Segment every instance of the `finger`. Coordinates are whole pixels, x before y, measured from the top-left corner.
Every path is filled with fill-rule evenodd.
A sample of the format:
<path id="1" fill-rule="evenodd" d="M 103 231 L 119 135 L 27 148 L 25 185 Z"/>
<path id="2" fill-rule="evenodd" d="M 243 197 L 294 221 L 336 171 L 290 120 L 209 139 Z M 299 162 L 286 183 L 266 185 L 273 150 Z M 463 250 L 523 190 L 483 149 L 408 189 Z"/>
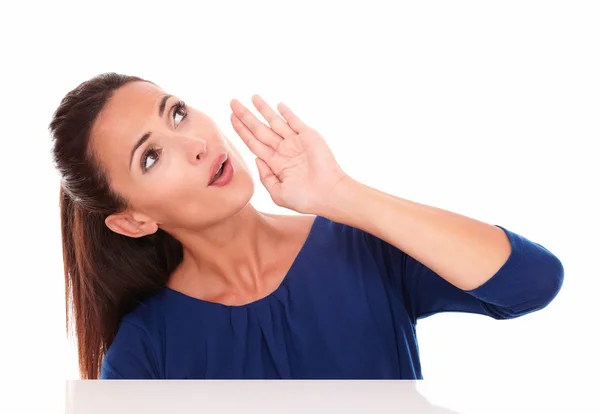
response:
<path id="1" fill-rule="evenodd" d="M 231 116 L 231 121 L 234 129 L 243 141 L 254 154 L 258 157 L 265 159 L 269 159 L 273 156 L 274 150 L 270 147 L 258 140 L 253 134 L 245 125 L 236 115 L 232 113 Z"/>
<path id="2" fill-rule="evenodd" d="M 273 197 L 277 190 L 277 188 L 281 183 L 277 177 L 273 172 L 266 162 L 259 158 L 256 158 L 256 163 L 259 173 L 260 180 L 261 182 Z"/>
<path id="3" fill-rule="evenodd" d="M 277 133 L 267 126 L 257 118 L 243 105 L 235 99 L 233 99 L 230 104 L 231 108 L 238 119 L 242 121 L 244 124 L 258 140 L 274 149 L 278 147 L 282 139 Z"/>
<path id="4" fill-rule="evenodd" d="M 277 107 L 279 112 L 295 132 L 300 133 L 310 128 L 299 118 L 299 117 L 295 115 L 289 107 L 283 103 L 279 103 Z"/>
<path id="5" fill-rule="evenodd" d="M 252 96 L 252 101 L 255 106 L 262 116 L 266 119 L 273 130 L 281 137 L 285 139 L 293 137 L 297 134 L 284 119 L 269 106 L 266 101 L 256 94 Z"/>

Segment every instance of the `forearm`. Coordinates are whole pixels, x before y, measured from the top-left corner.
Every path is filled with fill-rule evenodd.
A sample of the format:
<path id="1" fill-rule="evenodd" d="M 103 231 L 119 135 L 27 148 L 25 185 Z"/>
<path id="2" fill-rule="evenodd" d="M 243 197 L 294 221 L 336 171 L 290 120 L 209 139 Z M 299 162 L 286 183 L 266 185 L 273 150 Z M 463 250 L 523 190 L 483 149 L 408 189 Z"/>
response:
<path id="1" fill-rule="evenodd" d="M 319 214 L 331 220 L 361 229 L 391 244 L 414 258 L 460 289 L 467 290 L 475 289 L 491 278 L 507 260 L 511 252 L 510 242 L 501 228 L 456 213 L 414 202 L 382 192 L 348 178 L 338 184 L 328 199 L 326 205 Z"/>

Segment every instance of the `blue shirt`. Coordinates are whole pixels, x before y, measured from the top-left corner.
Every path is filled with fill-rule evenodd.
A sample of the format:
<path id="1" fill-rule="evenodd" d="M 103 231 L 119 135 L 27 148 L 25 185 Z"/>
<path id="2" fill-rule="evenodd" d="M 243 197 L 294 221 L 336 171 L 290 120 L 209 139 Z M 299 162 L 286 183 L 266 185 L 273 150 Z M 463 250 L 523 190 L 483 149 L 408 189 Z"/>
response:
<path id="1" fill-rule="evenodd" d="M 166 287 L 143 303 L 123 318 L 115 338 L 103 360 L 101 379 L 422 379 L 416 333 L 416 320 L 441 312 L 464 312 L 485 315 L 495 319 L 509 319 L 542 309 L 556 296 L 563 283 L 563 267 L 559 259 L 542 246 L 500 226 L 509 239 L 512 249 L 508 259 L 493 277 L 477 289 L 465 291 L 455 287 L 409 255 L 367 232 L 317 216 L 308 237 L 280 286 L 268 296 L 246 305 L 230 306 L 196 299 Z"/>

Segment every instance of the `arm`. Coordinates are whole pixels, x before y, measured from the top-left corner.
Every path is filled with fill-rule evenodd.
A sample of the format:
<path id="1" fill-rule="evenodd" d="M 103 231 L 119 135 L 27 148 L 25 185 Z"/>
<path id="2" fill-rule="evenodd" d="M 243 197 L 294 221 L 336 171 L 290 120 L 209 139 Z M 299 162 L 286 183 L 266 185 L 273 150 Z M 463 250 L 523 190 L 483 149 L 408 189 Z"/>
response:
<path id="1" fill-rule="evenodd" d="M 372 249 L 393 281 L 403 293 L 414 319 L 441 311 L 462 311 L 486 314 L 499 319 L 518 316 L 542 308 L 554 298 L 562 285 L 564 270 L 559 259 L 542 246 L 499 226 L 488 224 L 454 213 L 389 195 L 347 178 L 340 182 L 331 194 L 326 207 L 321 208 L 320 214 L 332 220 L 363 230 Z"/>
<path id="2" fill-rule="evenodd" d="M 496 319 L 511 319 L 538 310 L 549 304 L 560 288 L 562 281 L 560 262 L 543 247 L 501 227 L 504 231 L 511 244 L 511 254 L 505 263 L 487 282 L 475 289 L 463 290 L 453 285 L 417 260 L 394 246 L 368 233 L 363 232 L 367 246 L 393 290 L 401 296 L 413 323 L 419 319 L 441 312 L 462 312 L 486 315 Z"/>
<path id="3" fill-rule="evenodd" d="M 348 177 L 340 182 L 332 193 L 327 209 L 320 214 L 330 219 L 365 231 L 389 243 L 425 265 L 453 285 L 463 290 L 472 290 L 482 285 L 492 277 L 507 260 L 511 253 L 511 245 L 505 233 L 500 227 L 486 223 L 448 211 L 414 202 L 387 194 L 364 185 Z M 545 277 L 557 277 L 554 273 Z M 556 259 L 548 256 L 548 260 Z"/>

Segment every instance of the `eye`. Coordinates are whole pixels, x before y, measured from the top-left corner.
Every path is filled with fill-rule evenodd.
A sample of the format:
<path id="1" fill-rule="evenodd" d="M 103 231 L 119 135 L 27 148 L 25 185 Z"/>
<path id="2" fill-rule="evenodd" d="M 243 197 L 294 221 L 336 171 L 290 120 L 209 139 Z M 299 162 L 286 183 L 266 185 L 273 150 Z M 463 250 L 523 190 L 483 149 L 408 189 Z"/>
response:
<path id="1" fill-rule="evenodd" d="M 160 156 L 161 150 L 160 150 L 153 148 L 148 148 L 144 153 L 141 159 L 141 167 L 143 172 L 145 172 L 149 170 L 158 160 Z"/>
<path id="2" fill-rule="evenodd" d="M 177 127 L 179 123 L 183 121 L 187 115 L 187 110 L 186 105 L 183 101 L 179 101 L 174 105 L 173 110 L 173 118 L 175 126 L 176 127 Z"/>

